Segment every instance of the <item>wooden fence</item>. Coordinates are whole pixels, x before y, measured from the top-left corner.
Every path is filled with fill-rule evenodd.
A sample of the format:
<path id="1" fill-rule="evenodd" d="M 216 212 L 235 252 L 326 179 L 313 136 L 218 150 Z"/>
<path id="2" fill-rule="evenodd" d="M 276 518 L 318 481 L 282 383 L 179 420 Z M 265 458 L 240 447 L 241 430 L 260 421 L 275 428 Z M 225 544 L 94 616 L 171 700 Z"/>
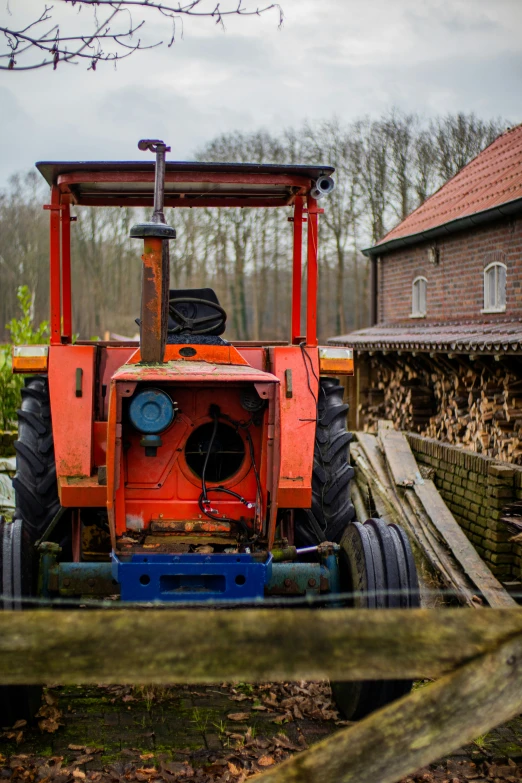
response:
<path id="1" fill-rule="evenodd" d="M 522 712 L 522 612 L 518 609 L 430 609 L 408 610 L 307 609 L 237 609 L 233 611 L 117 608 L 113 610 L 73 611 L 34 610 L 0 613 L 0 683 L 39 683 L 51 681 L 66 684 L 105 683 L 219 683 L 224 680 L 265 681 L 330 678 L 335 679 L 439 678 L 434 682 L 336 734 L 256 778 L 262 783 L 391 783 L 450 752 Z"/>

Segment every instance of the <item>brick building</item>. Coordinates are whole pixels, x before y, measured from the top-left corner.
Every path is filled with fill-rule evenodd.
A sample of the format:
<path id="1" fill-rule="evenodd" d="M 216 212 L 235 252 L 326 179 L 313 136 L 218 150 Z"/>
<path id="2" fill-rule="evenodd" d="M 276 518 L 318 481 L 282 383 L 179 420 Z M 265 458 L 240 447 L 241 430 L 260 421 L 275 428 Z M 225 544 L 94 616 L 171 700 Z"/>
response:
<path id="1" fill-rule="evenodd" d="M 379 418 L 391 419 L 398 427 L 411 433 L 410 442 L 419 461 L 435 469 L 434 480 L 460 524 L 499 577 L 521 577 L 522 547 L 510 541 L 514 531 L 503 521 L 506 506 L 513 504 L 522 524 L 522 413 L 522 124 L 504 133 L 409 216 L 365 252 L 371 263 L 371 327 L 329 339 L 329 343 L 353 347 L 356 360 L 356 377 L 349 382 L 350 428 L 372 430 Z"/>
<path id="2" fill-rule="evenodd" d="M 503 134 L 366 253 L 371 263 L 372 327 L 332 338 L 329 343 L 354 347 L 359 372 L 348 390 L 352 401 L 352 427 L 371 429 L 378 417 L 392 418 L 398 426 L 504 460 L 522 464 L 522 124 Z"/>

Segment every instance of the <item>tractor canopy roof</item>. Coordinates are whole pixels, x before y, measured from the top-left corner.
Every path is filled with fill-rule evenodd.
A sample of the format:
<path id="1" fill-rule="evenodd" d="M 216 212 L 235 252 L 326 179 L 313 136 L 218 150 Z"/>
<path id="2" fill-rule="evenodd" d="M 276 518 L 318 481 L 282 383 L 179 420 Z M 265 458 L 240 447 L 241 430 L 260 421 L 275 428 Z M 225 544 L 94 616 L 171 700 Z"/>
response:
<path id="1" fill-rule="evenodd" d="M 307 196 L 317 177 L 333 174 L 335 168 L 325 165 L 288 165 L 272 164 L 183 162 L 167 161 L 165 181 L 165 207 L 266 207 L 285 206 L 291 204 L 297 195 Z M 73 203 L 77 205 L 147 207 L 153 207 L 155 168 L 154 162 L 39 162 L 35 165 L 50 186 L 57 186 L 63 195 L 68 195 Z"/>

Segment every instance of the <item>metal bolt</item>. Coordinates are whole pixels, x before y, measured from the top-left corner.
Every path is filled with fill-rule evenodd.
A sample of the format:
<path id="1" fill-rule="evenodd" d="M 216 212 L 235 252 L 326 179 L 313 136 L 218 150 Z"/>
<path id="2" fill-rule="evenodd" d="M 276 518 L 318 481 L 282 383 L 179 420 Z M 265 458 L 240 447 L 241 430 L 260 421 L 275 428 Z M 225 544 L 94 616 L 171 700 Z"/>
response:
<path id="1" fill-rule="evenodd" d="M 69 578 L 65 578 L 63 581 L 63 586 L 66 587 L 70 586 L 70 580 Z"/>
<path id="2" fill-rule="evenodd" d="M 311 587 L 315 587 L 316 585 L 316 579 L 314 578 L 310 578 L 308 581 L 308 585 Z"/>
<path id="3" fill-rule="evenodd" d="M 87 583 L 90 587 L 94 587 L 95 583 L 95 579 L 93 578 L 89 578 Z"/>
<path id="4" fill-rule="evenodd" d="M 286 587 L 290 587 L 292 583 L 292 580 L 290 578 L 286 578 L 284 581 L 284 586 Z"/>

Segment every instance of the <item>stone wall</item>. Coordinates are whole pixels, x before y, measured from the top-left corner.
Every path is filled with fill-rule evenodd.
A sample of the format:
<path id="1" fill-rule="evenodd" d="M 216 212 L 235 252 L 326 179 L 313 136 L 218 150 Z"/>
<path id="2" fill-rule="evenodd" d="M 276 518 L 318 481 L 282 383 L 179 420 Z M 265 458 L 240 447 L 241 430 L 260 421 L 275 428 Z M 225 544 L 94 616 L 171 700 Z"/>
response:
<path id="1" fill-rule="evenodd" d="M 13 456 L 15 453 L 14 446 L 14 442 L 18 437 L 17 431 L 0 431 L 0 457 L 4 457 Z"/>
<path id="2" fill-rule="evenodd" d="M 408 437 L 413 452 L 419 464 L 434 469 L 433 479 L 443 498 L 464 531 L 494 573 L 502 579 L 520 579 L 522 575 L 522 545 L 509 541 L 514 535 L 501 520 L 505 506 L 522 499 L 522 467 L 503 462 L 432 439 L 411 433 Z"/>

